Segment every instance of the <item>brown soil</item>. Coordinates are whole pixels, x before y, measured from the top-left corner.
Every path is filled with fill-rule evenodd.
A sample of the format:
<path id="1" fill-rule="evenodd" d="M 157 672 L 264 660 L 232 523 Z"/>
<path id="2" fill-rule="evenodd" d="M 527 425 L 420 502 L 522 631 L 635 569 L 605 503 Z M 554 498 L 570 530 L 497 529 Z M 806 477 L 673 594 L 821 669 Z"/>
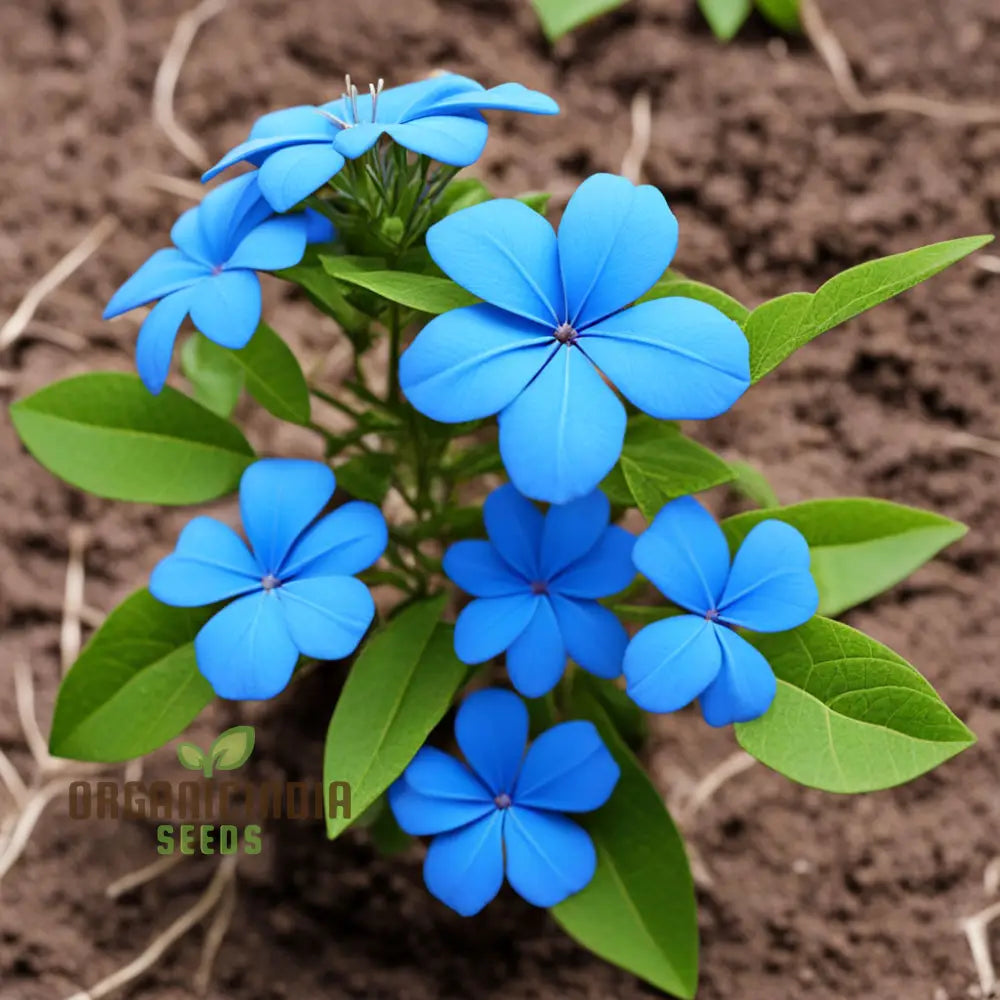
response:
<path id="1" fill-rule="evenodd" d="M 805 349 L 701 434 L 714 447 L 758 461 L 787 502 L 813 496 L 867 494 L 928 507 L 969 523 L 970 535 L 935 563 L 847 619 L 912 659 L 978 734 L 980 745 L 906 788 L 851 799 L 805 790 L 758 766 L 726 785 L 691 823 L 690 838 L 713 878 L 700 893 L 703 951 L 702 998 L 929 1000 L 975 996 L 975 971 L 958 920 L 986 905 L 983 869 L 1000 848 L 1000 687 L 995 660 L 1000 572 L 1000 462 L 949 444 L 955 429 L 999 438 L 1000 358 L 995 336 L 1000 279 L 967 262 Z M 689 0 L 639 0 L 548 50 L 525 4 L 514 0 L 338 0 L 242 0 L 204 27 L 182 72 L 177 117 L 216 155 L 241 138 L 255 116 L 267 109 L 332 96 L 342 73 L 401 82 L 443 65 L 492 83 L 512 78 L 554 94 L 565 109 L 559 120 L 498 117 L 480 171 L 502 193 L 544 188 L 564 193 L 591 171 L 617 168 L 630 137 L 628 106 L 637 88 L 649 88 L 656 118 L 646 177 L 665 191 L 682 224 L 678 267 L 753 303 L 781 291 L 812 287 L 856 261 L 941 239 L 992 230 L 1000 224 L 1000 127 L 966 127 L 908 116 L 862 117 L 845 112 L 820 61 L 803 42 L 786 43 L 756 21 L 728 48 L 715 43 Z M 33 325 L 2 361 L 13 377 L 5 401 L 82 369 L 129 368 L 135 322 L 101 323 L 99 310 L 119 281 L 163 241 L 184 200 L 142 184 L 139 170 L 194 176 L 150 118 L 151 82 L 183 4 L 173 0 L 126 3 L 123 35 L 110 0 L 0 0 L 0 222 L 0 317 L 108 210 L 123 224 L 101 251 L 43 304 Z M 653 991 L 575 948 L 541 912 L 506 894 L 476 920 L 463 921 L 434 902 L 421 887 L 419 851 L 378 860 L 362 834 L 328 845 L 319 826 L 288 823 L 268 832 L 265 853 L 242 868 L 239 904 L 210 995 L 220 998 L 632 998 Z M 196 897 L 212 865 L 194 861 L 114 904 L 102 898 L 108 881 L 155 859 L 153 831 L 145 825 L 70 823 L 62 803 L 52 805 L 0 894 L 0 995 L 6 1000 L 59 1000 L 123 965 Z M 59 626 L 69 526 L 88 526 L 86 603 L 104 610 L 141 583 L 189 513 L 98 502 L 57 483 L 23 452 L 6 421 L 0 428 L 0 623 L 5 673 L 17 657 L 30 661 L 38 681 L 41 718 L 47 720 L 57 683 Z M 961 101 L 996 101 L 1000 14 L 993 0 L 847 0 L 824 5 L 867 90 L 906 89 Z M 315 776 L 332 688 L 320 678 L 311 696 L 269 707 L 256 768 Z M 665 793 L 705 773 L 733 750 L 733 738 L 686 713 L 658 724 L 650 764 Z M 197 935 L 184 939 L 127 997 L 187 999 L 200 945 Z M 331 333 L 275 292 L 271 314 L 308 357 L 318 357 Z M 0 684 L 0 747 L 29 772 L 9 679 Z M 304 448 L 297 438 L 255 417 L 254 439 L 268 448 Z M 148 773 L 176 773 L 169 749 L 153 758 Z M 220 708 L 202 723 L 209 734 L 234 717 Z"/>

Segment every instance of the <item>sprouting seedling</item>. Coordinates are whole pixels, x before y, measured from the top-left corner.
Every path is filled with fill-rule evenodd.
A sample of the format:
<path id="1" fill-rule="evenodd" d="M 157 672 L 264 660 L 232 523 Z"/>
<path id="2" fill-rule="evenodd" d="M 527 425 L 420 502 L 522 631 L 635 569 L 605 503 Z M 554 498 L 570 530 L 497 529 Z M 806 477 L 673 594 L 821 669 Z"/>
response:
<path id="1" fill-rule="evenodd" d="M 177 748 L 178 759 L 185 768 L 192 770 L 200 770 L 207 779 L 212 776 L 215 769 L 226 770 L 236 770 L 247 761 L 253 750 L 255 739 L 253 726 L 241 725 L 229 729 L 220 734 L 213 742 L 207 753 L 203 752 L 197 745 L 189 742 L 181 743 Z"/>

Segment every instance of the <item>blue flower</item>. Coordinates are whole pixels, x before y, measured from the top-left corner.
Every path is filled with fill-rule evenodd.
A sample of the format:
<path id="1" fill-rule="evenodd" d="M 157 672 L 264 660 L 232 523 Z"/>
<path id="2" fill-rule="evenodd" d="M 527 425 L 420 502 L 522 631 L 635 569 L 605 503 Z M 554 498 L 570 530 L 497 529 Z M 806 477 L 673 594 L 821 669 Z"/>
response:
<path id="1" fill-rule="evenodd" d="M 573 721 L 560 724 L 541 734 L 526 751 L 529 717 L 522 701 L 511 692 L 492 689 L 471 694 L 457 711 L 455 736 L 469 766 L 434 748 L 422 747 L 402 776 L 389 789 L 389 803 L 400 826 L 412 835 L 433 835 L 424 866 L 424 878 L 430 893 L 465 917 L 477 913 L 498 894 L 505 876 L 517 893 L 535 906 L 552 907 L 588 885 L 596 869 L 595 850 L 588 833 L 562 813 L 593 811 L 608 801 L 621 772 L 590 721 Z"/>
<path id="2" fill-rule="evenodd" d="M 666 505 L 634 545 L 633 560 L 636 566 L 667 598 L 692 613 L 661 620 L 638 631 L 625 652 L 624 666 L 629 695 L 643 708 L 655 712 L 673 712 L 699 697 L 704 719 L 713 727 L 755 719 L 768 710 L 777 691 L 773 670 L 760 652 L 732 629 L 740 627 L 757 632 L 780 632 L 802 625 L 816 612 L 820 596 L 809 570 L 810 554 L 805 538 L 791 526 L 776 520 L 762 521 L 749 532 L 731 563 L 725 535 L 708 512 L 692 497 L 684 497 Z"/>
<path id="3" fill-rule="evenodd" d="M 481 663 L 507 650 L 507 667 L 514 687 L 526 697 L 537 697 L 551 690 L 562 676 L 568 655 L 582 667 L 603 678 L 619 677 L 628 634 L 614 615 L 595 600 L 626 588 L 636 574 L 630 557 L 635 538 L 621 527 L 609 526 L 609 501 L 599 490 L 564 506 L 552 506 L 544 516 L 509 484 L 494 491 L 485 502 L 484 518 L 490 541 L 461 541 L 449 548 L 444 559 L 444 571 L 459 586 L 477 598 L 462 610 L 455 627 L 455 650 L 462 662 Z"/>
<path id="4" fill-rule="evenodd" d="M 704 302 L 678 297 L 661 298 L 623 309 L 653 286 L 671 260 L 677 243 L 677 223 L 659 190 L 601 173 L 584 182 L 569 201 L 556 236 L 544 218 L 517 200 L 496 200 L 462 210 L 431 227 L 426 242 L 432 257 L 447 275 L 486 302 L 444 313 L 427 324 L 401 359 L 400 382 L 411 403 L 425 415 L 443 422 L 460 422 L 499 413 L 500 450 L 510 478 L 521 494 L 559 504 L 589 493 L 610 470 L 621 452 L 626 420 L 625 409 L 602 375 L 638 408 L 660 419 L 708 418 L 726 411 L 749 386 L 749 346 L 738 325 Z"/>
<path id="5" fill-rule="evenodd" d="M 511 82 L 487 90 L 470 78 L 447 74 L 387 90 L 372 87 L 370 93 L 360 95 L 347 78 L 347 95 L 321 106 L 302 105 L 266 114 L 256 121 L 247 140 L 234 148 L 203 176 L 205 181 L 238 162 L 246 160 L 259 167 L 261 189 L 275 211 L 284 212 L 318 189 L 340 171 L 346 160 L 364 155 L 384 133 L 402 147 L 449 165 L 466 166 L 478 159 L 485 145 L 489 128 L 480 111 L 498 109 L 540 114 L 558 114 L 558 106 L 550 97 Z"/>
<path id="6" fill-rule="evenodd" d="M 141 378 L 152 393 L 159 393 L 165 384 L 178 329 L 189 312 L 194 325 L 211 340 L 224 347 L 238 349 L 247 345 L 258 325 L 261 313 L 261 289 L 256 270 L 274 270 L 298 264 L 305 252 L 308 222 L 303 215 L 275 219 L 260 193 L 255 174 L 246 174 L 208 193 L 200 205 L 182 214 L 170 231 L 174 247 L 155 252 L 116 292 L 103 313 L 106 320 L 158 299 L 139 331 L 136 362 Z"/>
<path id="7" fill-rule="evenodd" d="M 366 502 L 351 502 L 312 523 L 334 493 L 335 479 L 330 469 L 319 462 L 291 459 L 267 459 L 256 462 L 245 471 L 240 484 L 240 509 L 250 548 L 231 528 L 210 517 L 196 517 L 181 532 L 175 551 L 154 567 L 149 588 L 154 597 L 171 606 L 194 607 L 232 600 L 203 626 L 194 642 L 197 666 L 219 696 L 234 699 L 263 699 L 273 697 L 287 685 L 300 654 L 325 660 L 341 659 L 354 651 L 372 621 L 375 607 L 367 587 L 352 576 L 373 564 L 385 550 L 388 532 L 380 510 Z"/>

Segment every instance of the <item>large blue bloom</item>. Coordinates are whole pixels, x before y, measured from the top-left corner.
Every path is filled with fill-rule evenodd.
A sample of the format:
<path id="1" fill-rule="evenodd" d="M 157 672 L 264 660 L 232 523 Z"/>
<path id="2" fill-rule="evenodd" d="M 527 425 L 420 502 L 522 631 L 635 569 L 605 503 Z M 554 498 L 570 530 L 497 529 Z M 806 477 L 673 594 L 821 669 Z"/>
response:
<path id="1" fill-rule="evenodd" d="M 766 712 L 776 694 L 776 681 L 772 669 L 761 653 L 733 630 L 736 626 L 763 633 L 789 630 L 807 621 L 817 610 L 819 595 L 809 570 L 810 554 L 805 538 L 791 526 L 776 520 L 762 521 L 749 532 L 731 563 L 725 535 L 710 514 L 692 497 L 684 497 L 666 505 L 634 545 L 633 558 L 636 567 L 669 599 L 692 613 L 666 619 L 642 628 L 628 645 L 623 665 L 630 695 L 641 707 L 654 712 L 673 712 L 698 697 L 705 720 L 714 727 L 754 719 Z"/>
<path id="2" fill-rule="evenodd" d="M 170 232 L 174 247 L 155 252 L 116 292 L 103 313 L 106 320 L 158 299 L 142 325 L 137 344 L 137 366 L 143 381 L 152 393 L 160 393 L 166 380 L 178 329 L 189 312 L 194 325 L 211 340 L 224 347 L 238 349 L 246 346 L 259 324 L 261 312 L 261 289 L 256 270 L 274 270 L 298 264 L 306 249 L 307 235 L 315 226 L 303 215 L 273 218 L 271 208 L 262 197 L 254 174 L 246 174 L 211 191 L 199 205 L 181 215 Z M 332 233 L 332 227 L 315 227 L 316 236 Z"/>
<path id="3" fill-rule="evenodd" d="M 175 551 L 154 567 L 149 590 L 159 600 L 171 606 L 194 607 L 234 599 L 205 624 L 194 641 L 198 667 L 220 697 L 234 699 L 263 699 L 273 697 L 287 685 L 300 653 L 326 661 L 345 657 L 355 649 L 372 621 L 375 607 L 367 587 L 352 576 L 373 564 L 385 550 L 388 529 L 380 511 L 370 503 L 351 502 L 312 523 L 335 491 L 334 473 L 320 462 L 291 459 L 265 459 L 252 464 L 243 475 L 240 487 L 240 511 L 250 547 L 229 527 L 210 517 L 196 517 L 182 531 Z"/>
<path id="4" fill-rule="evenodd" d="M 205 181 L 238 162 L 247 161 L 259 167 L 261 190 L 274 209 L 283 213 L 322 186 L 343 168 L 345 161 L 365 154 L 384 133 L 403 147 L 448 165 L 466 166 L 477 160 L 486 144 L 488 125 L 480 112 L 491 108 L 541 114 L 558 114 L 558 106 L 550 97 L 511 82 L 487 90 L 474 80 L 454 74 L 447 74 L 379 92 L 359 94 L 355 91 L 321 106 L 298 106 L 266 114 L 256 121 L 247 140 L 234 148 L 203 176 Z"/>
<path id="5" fill-rule="evenodd" d="M 458 283 L 486 302 L 450 311 L 429 322 L 403 356 L 399 380 L 411 403 L 424 414 L 443 422 L 459 422 L 499 413 L 501 454 L 512 482 L 526 496 L 561 504 L 590 492 L 613 466 L 621 451 L 626 419 L 624 407 L 601 374 L 638 408 L 660 419 L 713 417 L 727 410 L 749 385 L 749 346 L 738 325 L 706 303 L 679 297 L 663 298 L 622 309 L 653 286 L 671 260 L 677 243 L 677 224 L 661 193 L 651 186 L 634 186 L 623 178 L 600 173 L 585 181 L 570 200 L 556 235 L 542 216 L 516 200 L 494 200 L 456 213 L 429 229 L 426 244 L 436 263 Z"/>
<path id="6" fill-rule="evenodd" d="M 485 502 L 484 517 L 490 541 L 461 541 L 449 548 L 444 559 L 444 571 L 460 587 L 477 597 L 459 615 L 455 631 L 455 652 L 464 663 L 481 663 L 506 650 L 507 667 L 514 687 L 526 697 L 537 697 L 551 690 L 563 674 L 567 655 L 590 672 L 605 678 L 620 676 L 628 635 L 615 616 L 595 600 L 626 588 L 636 574 L 630 557 L 635 538 L 621 527 L 609 526 L 609 501 L 599 490 L 569 504 L 551 507 L 545 516 L 509 484 L 494 491 Z"/>
<path id="7" fill-rule="evenodd" d="M 562 723 L 541 734 L 526 751 L 529 718 L 523 702 L 511 692 L 492 689 L 471 694 L 457 711 L 455 736 L 469 766 L 434 748 L 424 746 L 389 792 L 389 803 L 400 826 L 409 834 L 434 836 L 425 859 L 424 876 L 429 892 L 465 917 L 477 913 L 499 893 L 504 877 L 528 903 L 550 908 L 588 885 L 596 869 L 596 853 L 588 833 L 562 813 L 589 812 L 606 803 L 621 773 L 593 724 L 585 720 Z"/>

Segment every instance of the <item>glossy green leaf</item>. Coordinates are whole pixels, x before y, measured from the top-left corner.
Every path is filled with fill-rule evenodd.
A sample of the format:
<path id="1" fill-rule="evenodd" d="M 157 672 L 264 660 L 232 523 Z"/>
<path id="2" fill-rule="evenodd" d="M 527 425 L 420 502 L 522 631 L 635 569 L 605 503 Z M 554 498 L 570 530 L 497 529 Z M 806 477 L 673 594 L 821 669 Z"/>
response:
<path id="1" fill-rule="evenodd" d="M 220 417 L 228 418 L 235 408 L 244 384 L 243 372 L 233 359 L 230 352 L 211 341 L 197 330 L 185 342 L 181 351 L 181 367 L 192 387 L 195 400 Z"/>
<path id="2" fill-rule="evenodd" d="M 744 327 L 750 346 L 751 378 L 756 382 L 799 348 L 824 332 L 931 277 L 992 241 L 993 236 L 985 235 L 958 239 L 935 244 L 861 264 L 833 277 L 814 294 L 795 292 L 765 302 L 752 312 Z"/>
<path id="3" fill-rule="evenodd" d="M 392 483 L 394 460 L 392 456 L 387 454 L 365 454 L 352 458 L 335 468 L 338 485 L 355 498 L 381 505 Z"/>
<path id="4" fill-rule="evenodd" d="M 401 773 L 447 711 L 468 670 L 454 655 L 452 627 L 439 623 L 446 601 L 445 595 L 407 607 L 368 640 L 351 670 L 329 725 L 324 756 L 324 780 L 350 782 L 353 815 L 359 815 L 377 799 Z M 327 816 L 327 834 L 332 840 L 352 823 L 349 817 Z"/>
<path id="5" fill-rule="evenodd" d="M 282 338 L 267 323 L 261 323 L 245 348 L 228 352 L 244 373 L 248 392 L 269 412 L 282 420 L 302 425 L 308 424 L 310 419 L 310 397 L 307 382 L 294 354 Z"/>
<path id="6" fill-rule="evenodd" d="M 616 467 L 601 485 L 613 503 L 629 505 L 634 503 L 647 518 L 652 518 L 666 502 L 677 497 L 698 492 L 732 480 L 734 475 L 728 464 L 713 453 L 685 436 L 674 424 L 642 416 L 629 422 L 622 454 Z"/>
<path id="7" fill-rule="evenodd" d="M 458 178 L 448 184 L 435 204 L 430 216 L 431 222 L 435 223 L 445 217 L 459 211 L 493 199 L 493 195 L 483 182 L 477 178 Z"/>
<path id="8" fill-rule="evenodd" d="M 212 689 L 196 667 L 193 638 L 217 608 L 180 609 L 160 604 L 145 590 L 139 590 L 117 607 L 87 644 L 59 687 L 50 738 L 50 750 L 56 756 L 90 761 L 113 762 L 139 757 L 160 747 L 179 735 L 214 697 Z"/>
<path id="9" fill-rule="evenodd" d="M 694 998 L 698 975 L 698 932 L 693 884 L 681 836 L 667 811 L 662 798 L 624 742 L 591 688 L 591 679 L 579 670 L 574 677 L 571 700 L 574 716 L 593 720 L 621 768 L 621 777 L 610 800 L 597 811 L 578 817 L 592 836 L 598 855 L 597 872 L 588 886 L 551 910 L 558 923 L 577 941 L 598 956 L 629 971 L 661 989 L 682 998 Z"/>
<path id="10" fill-rule="evenodd" d="M 622 6 L 627 0 L 531 0 L 546 36 L 550 41 L 554 41 L 576 28 L 607 12 Z"/>
<path id="11" fill-rule="evenodd" d="M 744 749 L 765 764 L 799 783 L 833 792 L 854 793 L 882 789 L 904 783 L 940 764 L 975 742 L 975 737 L 941 700 L 924 678 L 902 658 L 871 638 L 843 624 L 818 617 L 791 632 L 747 636 L 769 661 L 778 679 L 777 697 L 768 712 L 757 720 L 735 726 L 737 738 Z"/>
<path id="12" fill-rule="evenodd" d="M 329 274 L 345 282 L 368 290 L 388 300 L 418 311 L 434 315 L 446 312 L 452 309 L 477 303 L 479 299 L 448 278 L 399 270 L 371 270 L 366 263 L 361 264 L 354 258 L 343 256 L 320 256 L 323 266 Z"/>
<path id="13" fill-rule="evenodd" d="M 595 697 L 619 734 L 632 749 L 637 749 L 645 742 L 648 732 L 646 714 L 614 680 L 591 677 L 587 679 L 588 692 Z"/>
<path id="14" fill-rule="evenodd" d="M 780 501 L 774 489 L 764 475 L 756 466 L 744 461 L 732 461 L 728 464 L 735 477 L 729 487 L 748 499 L 759 507 L 764 508 L 780 507 Z"/>
<path id="15" fill-rule="evenodd" d="M 699 7 L 716 37 L 723 41 L 728 41 L 734 37 L 749 15 L 752 9 L 752 0 L 698 0 Z"/>
<path id="16" fill-rule="evenodd" d="M 666 276 L 661 279 L 637 301 L 644 302 L 666 297 L 684 297 L 701 301 L 713 306 L 725 315 L 743 326 L 750 314 L 750 310 L 725 292 L 706 284 L 681 277 L 670 271 Z"/>
<path id="17" fill-rule="evenodd" d="M 790 33 L 798 32 L 801 28 L 799 13 L 799 0 L 755 0 L 756 7 L 765 18 L 781 30 Z"/>
<path id="18" fill-rule="evenodd" d="M 73 485 L 105 498 L 172 505 L 202 503 L 235 489 L 244 470 L 254 459 L 254 452 L 239 429 L 168 385 L 158 396 L 151 395 L 136 376 L 113 373 L 95 373 L 73 377 L 51 385 L 11 405 L 10 414 L 23 443 L 44 467 Z"/>
<path id="19" fill-rule="evenodd" d="M 792 525 L 803 534 L 810 546 L 812 574 L 820 591 L 820 614 L 835 615 L 878 594 L 899 582 L 968 530 L 964 525 L 937 514 L 882 500 L 863 498 L 839 498 L 826 500 L 813 500 L 793 505 L 743 513 L 725 520 L 722 526 L 734 551 L 751 528 L 762 520 L 777 519 Z"/>

